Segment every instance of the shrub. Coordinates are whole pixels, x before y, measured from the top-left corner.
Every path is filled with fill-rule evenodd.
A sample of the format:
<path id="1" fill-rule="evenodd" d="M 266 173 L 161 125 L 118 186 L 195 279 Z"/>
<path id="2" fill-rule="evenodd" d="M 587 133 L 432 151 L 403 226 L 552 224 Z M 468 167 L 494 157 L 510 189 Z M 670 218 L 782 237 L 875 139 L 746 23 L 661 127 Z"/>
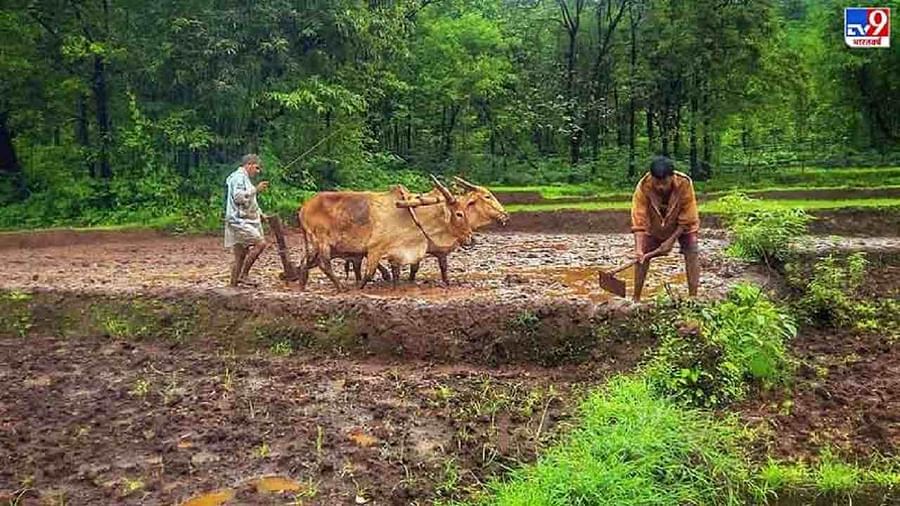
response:
<path id="1" fill-rule="evenodd" d="M 855 299 L 862 285 L 868 263 L 865 253 L 857 252 L 850 255 L 842 262 L 834 256 L 830 255 L 820 260 L 814 265 L 811 279 L 805 288 L 805 292 L 798 303 L 799 312 L 811 323 L 842 325 L 849 324 L 855 320 L 858 312 L 866 312 Z M 804 279 L 799 279 L 802 275 L 792 270 L 788 276 L 794 284 L 802 285 Z"/>
<path id="2" fill-rule="evenodd" d="M 723 213 L 726 226 L 731 237 L 731 244 L 726 251 L 731 255 L 751 261 L 764 263 L 771 267 L 780 268 L 794 251 L 794 240 L 806 232 L 806 226 L 811 217 L 801 209 L 766 209 L 761 206 L 759 200 L 748 197 L 740 192 L 725 196 L 718 201 Z"/>

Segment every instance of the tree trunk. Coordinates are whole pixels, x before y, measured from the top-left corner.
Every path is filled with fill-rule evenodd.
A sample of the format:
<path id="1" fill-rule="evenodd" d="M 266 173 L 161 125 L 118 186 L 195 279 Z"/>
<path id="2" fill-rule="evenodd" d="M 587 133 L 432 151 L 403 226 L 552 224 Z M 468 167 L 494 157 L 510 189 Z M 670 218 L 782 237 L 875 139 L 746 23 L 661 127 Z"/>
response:
<path id="1" fill-rule="evenodd" d="M 625 146 L 624 131 L 621 120 L 623 116 L 621 113 L 618 92 L 618 86 L 616 85 L 613 89 L 613 108 L 615 112 L 614 115 L 616 126 L 616 137 L 617 145 L 620 147 Z"/>
<path id="2" fill-rule="evenodd" d="M 577 43 L 577 37 L 580 26 L 580 15 L 587 0 L 575 0 L 575 10 L 574 15 L 570 12 L 566 0 L 557 0 L 563 19 L 563 23 L 568 36 L 568 48 L 566 54 L 566 87 L 567 113 L 569 117 L 569 137 L 570 159 L 571 165 L 576 165 L 580 159 L 580 148 L 583 137 L 583 131 L 578 122 L 577 100 L 575 94 L 574 83 Z"/>
<path id="3" fill-rule="evenodd" d="M 580 154 L 581 132 L 576 119 L 577 112 L 576 107 L 576 98 L 574 92 L 574 74 L 576 43 L 577 31 L 569 31 L 569 46 L 567 54 L 567 87 L 568 111 L 571 131 L 569 139 L 570 149 L 570 162 L 573 166 L 579 164 Z"/>
<path id="4" fill-rule="evenodd" d="M 451 105 L 449 116 L 445 130 L 442 154 L 444 160 L 448 159 L 452 152 L 453 144 L 453 133 L 460 108 L 458 105 Z"/>
<path id="5" fill-rule="evenodd" d="M 7 122 L 9 115 L 4 112 L 0 112 L 0 172 L 12 174 L 20 174 L 22 171 L 22 167 L 19 163 L 19 159 L 16 155 L 16 149 L 12 142 L 12 133 Z"/>
<path id="6" fill-rule="evenodd" d="M 13 142 L 14 135 L 8 125 L 8 114 L 5 110 L 0 113 L 0 175 L 8 175 L 13 187 L 14 192 L 12 196 L 15 200 L 21 200 L 27 197 L 28 192 L 22 168 L 17 156 Z"/>
<path id="7" fill-rule="evenodd" d="M 95 100 L 96 116 L 96 121 L 98 129 L 99 145 L 99 176 L 108 180 L 112 175 L 109 157 L 110 135 L 109 99 L 106 78 L 106 66 L 102 56 L 96 55 L 94 58 L 93 71 L 93 91 Z"/>
<path id="8" fill-rule="evenodd" d="M 664 100 L 664 106 L 661 112 L 659 122 L 661 142 L 661 150 L 663 156 L 669 156 L 670 126 L 671 103 L 668 94 Z"/>
<path id="9" fill-rule="evenodd" d="M 412 147 L 412 123 L 411 114 L 407 117 L 406 134 L 406 151 L 407 157 L 411 155 Z"/>
<path id="10" fill-rule="evenodd" d="M 89 129 L 87 103 L 87 98 L 83 93 L 79 93 L 76 104 L 76 111 L 75 134 L 76 139 L 79 145 L 83 150 L 85 166 L 90 177 L 96 177 L 96 171 L 94 163 L 89 155 L 91 148 L 89 133 Z"/>
<path id="11" fill-rule="evenodd" d="M 648 138 L 648 145 L 651 152 L 653 151 L 655 145 L 654 116 L 654 111 L 652 102 L 648 101 L 646 111 L 646 126 Z"/>
<path id="12" fill-rule="evenodd" d="M 676 105 L 675 112 L 672 123 L 674 132 L 673 133 L 673 154 L 676 158 L 680 155 L 681 137 L 681 112 L 682 108 L 681 105 Z"/>
<path id="13" fill-rule="evenodd" d="M 629 179 L 633 179 L 636 174 L 636 134 L 635 130 L 636 116 L 636 88 L 635 84 L 636 66 L 636 32 L 637 24 L 634 15 L 634 5 L 629 3 L 630 29 L 631 40 L 630 55 L 629 80 L 630 95 L 629 100 L 629 158 L 628 175 Z"/>
<path id="14" fill-rule="evenodd" d="M 108 179 L 112 177 L 110 162 L 111 128 L 109 110 L 109 94 L 107 86 L 107 72 L 106 63 L 103 56 L 94 54 L 94 61 L 93 90 L 95 95 L 96 119 L 98 129 L 99 145 L 100 149 L 99 156 L 99 170 L 101 178 Z M 109 5 L 108 0 L 102 0 L 103 12 L 104 34 L 107 39 L 109 38 Z"/>
<path id="15" fill-rule="evenodd" d="M 690 145 L 689 151 L 690 163 L 690 169 L 691 177 L 695 179 L 700 179 L 698 160 L 697 141 L 696 122 L 697 124 L 698 102 L 696 92 L 692 90 L 692 94 L 690 100 L 690 123 L 689 127 Z"/>
<path id="16" fill-rule="evenodd" d="M 701 107 L 703 122 L 702 128 L 703 130 L 703 151 L 702 160 L 707 168 L 705 176 L 708 178 L 712 176 L 712 145 L 710 127 L 709 94 L 708 83 L 704 82 Z"/>
<path id="17" fill-rule="evenodd" d="M 8 113 L 4 111 L 0 113 L 0 172 L 9 173 L 21 173 L 22 170 L 17 157 L 14 146 L 12 142 L 13 136 L 11 131 L 8 126 Z"/>

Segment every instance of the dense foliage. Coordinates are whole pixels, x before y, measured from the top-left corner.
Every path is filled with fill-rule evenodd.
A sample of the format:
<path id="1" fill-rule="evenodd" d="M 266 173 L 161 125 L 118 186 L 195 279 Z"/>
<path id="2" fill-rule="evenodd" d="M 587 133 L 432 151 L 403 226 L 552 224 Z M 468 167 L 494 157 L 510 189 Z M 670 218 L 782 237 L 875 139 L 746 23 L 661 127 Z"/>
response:
<path id="1" fill-rule="evenodd" d="M 415 186 L 425 172 L 459 172 L 481 181 L 514 184 L 608 180 L 620 184 L 631 181 L 652 153 L 670 154 L 699 180 L 737 169 L 754 174 L 784 165 L 894 163 L 900 136 L 900 53 L 893 50 L 851 50 L 842 45 L 842 2 L 786 0 L 760 2 L 705 0 L 340 0 L 232 2 L 188 2 L 8 0 L 0 14 L 0 205 L 0 227 L 166 221 L 176 214 L 184 226 L 216 218 L 203 210 L 219 206 L 222 181 L 243 152 L 263 153 L 273 192 L 262 202 L 267 208 L 290 209 L 309 191 L 331 187 L 374 188 L 401 181 Z"/>
<path id="2" fill-rule="evenodd" d="M 743 399 L 750 385 L 770 386 L 784 382 L 791 372 L 786 345 L 796 334 L 797 330 L 793 319 L 770 301 L 757 286 L 749 285 L 736 285 L 724 301 L 681 309 L 681 325 L 674 327 L 670 321 L 662 321 L 656 325 L 656 332 L 661 338 L 660 346 L 647 365 L 646 374 L 649 383 L 661 395 L 674 397 L 687 404 L 702 407 L 714 407 Z"/>

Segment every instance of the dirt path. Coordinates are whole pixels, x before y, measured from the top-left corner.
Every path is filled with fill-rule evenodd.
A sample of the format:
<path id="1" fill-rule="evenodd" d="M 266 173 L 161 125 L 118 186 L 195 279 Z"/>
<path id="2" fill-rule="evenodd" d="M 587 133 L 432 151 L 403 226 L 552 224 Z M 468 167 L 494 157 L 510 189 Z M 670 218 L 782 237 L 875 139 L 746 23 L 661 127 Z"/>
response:
<path id="1" fill-rule="evenodd" d="M 37 500 L 65 499 L 65 504 L 173 504 L 200 493 L 234 486 L 238 504 L 286 504 L 284 496 L 264 496 L 255 492 L 249 478 L 277 474 L 299 482 L 303 504 L 353 504 L 358 496 L 373 505 L 427 504 L 434 497 L 459 497 L 506 466 L 515 467 L 534 458 L 536 449 L 546 446 L 571 414 L 573 396 L 583 384 L 601 382 L 608 374 L 632 367 L 638 357 L 613 357 L 581 367 L 546 369 L 531 367 L 481 369 L 410 362 L 400 364 L 323 360 L 318 357 L 231 354 L 219 348 L 181 348 L 86 337 L 77 339 L 33 338 L 0 340 L 0 462 L 0 499 L 26 489 L 24 504 L 48 504 Z"/>

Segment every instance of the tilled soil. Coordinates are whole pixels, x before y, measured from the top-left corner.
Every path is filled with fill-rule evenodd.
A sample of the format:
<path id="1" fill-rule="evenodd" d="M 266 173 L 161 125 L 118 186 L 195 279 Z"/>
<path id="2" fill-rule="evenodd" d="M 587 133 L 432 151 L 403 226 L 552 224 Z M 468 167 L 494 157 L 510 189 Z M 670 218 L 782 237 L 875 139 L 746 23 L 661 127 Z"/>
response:
<path id="1" fill-rule="evenodd" d="M 898 329 L 889 323 L 887 328 L 868 330 L 804 327 L 790 348 L 800 364 L 794 384 L 789 391 L 776 391 L 765 393 L 741 407 L 742 416 L 753 425 L 770 431 L 767 452 L 789 459 L 816 459 L 824 449 L 828 449 L 850 458 L 869 459 L 876 455 L 900 456 L 900 346 Z M 870 297 L 900 299 L 900 253 L 869 254 L 872 262 L 863 291 Z"/>
<path id="2" fill-rule="evenodd" d="M 194 495 L 230 488 L 237 498 L 228 504 L 285 504 L 292 494 L 257 494 L 251 478 L 269 475 L 283 476 L 300 487 L 294 494 L 306 504 L 425 504 L 436 498 L 458 498 L 500 471 L 534 459 L 536 450 L 546 446 L 567 422 L 581 386 L 634 366 L 638 356 L 609 357 L 586 366 L 549 369 L 530 367 L 475 369 L 462 366 L 434 366 L 424 363 L 373 363 L 288 356 L 234 354 L 215 348 L 179 347 L 97 338 L 61 338 L 0 339 L 0 501 L 21 498 L 16 504 L 176 504 Z"/>
<path id="3" fill-rule="evenodd" d="M 308 292 L 322 297 L 406 299 L 430 302 L 477 298 L 506 301 L 528 299 L 578 299 L 602 302 L 610 298 L 597 287 L 597 269 L 611 267 L 630 259 L 633 239 L 627 234 L 481 234 L 472 249 L 462 249 L 450 256 L 451 288 L 439 286 L 436 260 L 424 260 L 416 286 L 405 283 L 396 290 L 383 281 L 367 289 L 338 294 L 322 273 L 314 269 Z M 29 288 L 126 290 L 159 288 L 209 290 L 227 286 L 230 256 L 217 237 L 151 237 L 139 241 L 85 244 L 39 248 L 13 248 L 4 251 L 4 275 L 0 282 L 2 288 Z M 703 238 L 701 244 L 703 265 L 706 271 L 701 289 L 711 294 L 720 293 L 744 270 L 739 263 L 726 259 L 722 251 L 726 244 L 723 239 Z M 296 288 L 279 280 L 282 267 L 274 248 L 264 253 L 254 269 L 253 278 L 260 283 L 259 293 L 297 293 Z M 654 261 L 648 281 L 648 293 L 652 293 L 668 282 L 677 290 L 684 291 L 683 268 L 678 254 Z M 296 247 L 299 239 L 292 235 L 288 237 L 289 246 Z M 342 262 L 334 261 L 335 269 L 344 277 Z M 294 261 L 300 259 L 295 249 Z M 631 278 L 626 271 L 622 279 Z M 353 279 L 346 279 L 349 288 Z"/>
<path id="4" fill-rule="evenodd" d="M 402 362 L 351 361 L 295 352 L 290 357 L 236 353 L 214 340 L 179 344 L 156 340 L 145 342 L 91 336 L 51 337 L 31 334 L 28 338 L 0 338 L 0 500 L 21 498 L 23 505 L 65 499 L 67 504 L 173 504 L 205 492 L 224 489 L 237 496 L 230 504 L 285 504 L 292 494 L 261 495 L 253 478 L 273 474 L 298 482 L 303 504 L 428 504 L 435 498 L 459 498 L 494 475 L 529 461 L 566 426 L 579 391 L 637 363 L 643 346 L 613 347 L 582 365 L 548 369 L 525 365 L 484 368 L 460 363 L 441 365 L 406 359 Z M 604 304 L 595 286 L 596 267 L 614 265 L 627 257 L 631 244 L 629 235 L 507 234 L 483 234 L 474 248 L 451 255 L 452 287 L 438 287 L 434 261 L 426 261 L 419 284 L 394 290 L 383 282 L 368 290 L 336 294 L 321 274 L 315 274 L 308 293 L 300 294 L 276 278 L 281 269 L 275 251 L 265 253 L 254 276 L 262 287 L 245 291 L 223 291 L 229 259 L 218 238 L 149 236 L 127 241 L 6 250 L 1 289 L 58 291 L 60 297 L 99 293 L 128 295 L 164 291 L 192 294 L 224 293 L 227 306 L 246 294 L 250 300 L 295 301 L 298 306 L 331 303 L 369 307 L 372 320 L 427 313 L 427 318 L 383 331 L 404 334 L 407 342 L 445 339 L 438 331 L 447 322 L 466 320 L 466 327 L 497 326 L 497 332 L 509 332 L 494 315 L 499 307 L 526 308 L 535 303 Z M 855 454 L 896 453 L 900 431 L 900 357 L 896 343 L 866 334 L 814 331 L 804 333 L 792 346 L 805 365 L 788 403 L 776 392 L 742 407 L 743 417 L 776 433 L 771 450 L 781 456 L 815 455 L 824 445 L 834 444 Z M 896 296 L 898 237 L 865 239 L 811 238 L 805 248 L 821 252 L 835 248 L 878 250 L 883 258 L 872 275 L 875 294 Z M 703 292 L 714 296 L 750 273 L 744 265 L 724 258 L 724 240 L 703 232 Z M 676 292 L 684 289 L 677 256 L 654 262 L 651 290 L 669 281 Z"/>

